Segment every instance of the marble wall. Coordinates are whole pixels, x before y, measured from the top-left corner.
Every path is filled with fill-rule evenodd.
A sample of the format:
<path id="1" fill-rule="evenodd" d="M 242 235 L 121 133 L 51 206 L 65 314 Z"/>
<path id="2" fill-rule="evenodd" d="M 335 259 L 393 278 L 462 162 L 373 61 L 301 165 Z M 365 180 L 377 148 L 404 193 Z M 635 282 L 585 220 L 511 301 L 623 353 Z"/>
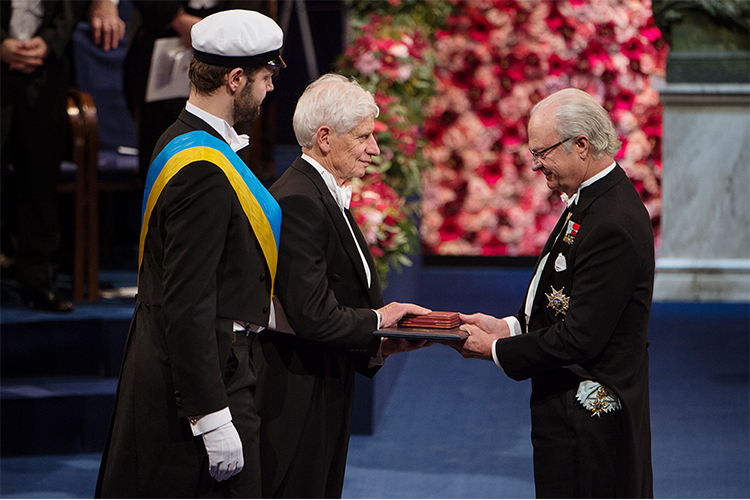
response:
<path id="1" fill-rule="evenodd" d="M 680 83 L 668 84 L 661 92 L 661 99 L 664 106 L 662 247 L 657 251 L 657 271 L 654 300 L 750 301 L 750 84 L 714 84 Z"/>

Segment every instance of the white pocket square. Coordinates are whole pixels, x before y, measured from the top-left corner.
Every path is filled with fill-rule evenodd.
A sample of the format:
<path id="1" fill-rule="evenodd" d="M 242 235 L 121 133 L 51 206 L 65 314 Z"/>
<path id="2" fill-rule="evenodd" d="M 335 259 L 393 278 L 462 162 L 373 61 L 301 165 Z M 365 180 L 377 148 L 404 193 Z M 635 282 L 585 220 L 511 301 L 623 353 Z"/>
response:
<path id="1" fill-rule="evenodd" d="M 566 270 L 567 266 L 566 260 L 562 253 L 560 253 L 556 259 L 554 265 L 556 271 L 559 272 Z"/>

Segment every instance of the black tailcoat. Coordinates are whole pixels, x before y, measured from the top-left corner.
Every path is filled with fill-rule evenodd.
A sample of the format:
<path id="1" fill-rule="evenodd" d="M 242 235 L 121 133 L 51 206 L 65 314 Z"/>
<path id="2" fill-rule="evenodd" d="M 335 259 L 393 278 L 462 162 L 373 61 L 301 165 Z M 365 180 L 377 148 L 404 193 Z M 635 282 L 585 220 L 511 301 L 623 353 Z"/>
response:
<path id="1" fill-rule="evenodd" d="M 377 327 L 376 313 L 371 309 L 383 306 L 380 281 L 369 249 L 354 219 L 349 219 L 371 271 L 372 286 L 368 288 L 363 264 L 343 214 L 319 173 L 300 156 L 270 189 L 282 209 L 282 225 L 276 291 L 295 335 L 273 332 L 260 333 L 261 349 L 254 351 L 258 377 L 257 404 L 261 419 L 261 460 L 264 497 L 314 497 L 335 498 L 341 496 L 347 455 L 354 393 L 355 369 L 370 376 L 377 370 L 367 367 L 371 356 L 376 354 L 380 339 L 371 335 Z"/>
<path id="2" fill-rule="evenodd" d="M 152 212 L 140 271 L 136 307 L 127 342 L 112 424 L 103 457 L 96 494 L 106 497 L 134 497 L 259 496 L 258 419 L 253 400 L 255 377 L 250 351 L 250 340 L 241 334 L 233 334 L 233 321 L 238 320 L 264 326 L 268 323 L 271 285 L 268 269 L 259 244 L 229 180 L 219 167 L 207 161 L 196 161 L 186 166 L 167 183 Z M 209 476 L 207 456 L 201 436 L 193 437 L 187 418 L 217 412 L 228 405 L 244 447 L 245 465 L 241 473 L 219 483 Z M 220 138 L 213 128 L 185 110 L 163 135 L 153 157 L 175 137 L 200 129 Z"/>
<path id="3" fill-rule="evenodd" d="M 571 245 L 561 241 L 552 246 L 563 222 L 558 223 L 542 253 L 552 250 L 538 286 L 526 334 L 497 341 L 496 355 L 505 372 L 515 380 L 532 379 L 532 441 L 535 447 L 535 474 L 538 496 L 565 496 L 567 490 L 555 481 L 572 482 L 575 489 L 587 481 L 576 478 L 554 478 L 558 467 L 546 455 L 544 432 L 562 424 L 578 447 L 588 446 L 582 436 L 603 433 L 609 420 L 616 419 L 617 450 L 606 447 L 607 458 L 592 458 L 579 465 L 588 472 L 607 469 L 601 476 L 611 475 L 615 480 L 603 490 L 594 489 L 591 493 L 598 496 L 653 497 L 652 479 L 647 336 L 654 277 L 654 253 L 653 232 L 649 216 L 634 187 L 620 166 L 582 191 L 570 219 L 581 225 Z M 564 367 L 578 364 L 618 396 L 623 409 L 594 418 L 574 398 L 580 378 Z M 570 300 L 566 314 L 556 313 L 547 295 L 552 296 L 556 290 Z M 552 410 L 548 403 L 557 397 L 571 413 L 565 413 L 558 407 Z M 556 271 L 554 265 L 560 254 L 565 260 L 564 269 Z M 525 303 L 517 315 L 525 332 Z M 587 495 L 587 490 L 568 490 L 575 496 Z"/>

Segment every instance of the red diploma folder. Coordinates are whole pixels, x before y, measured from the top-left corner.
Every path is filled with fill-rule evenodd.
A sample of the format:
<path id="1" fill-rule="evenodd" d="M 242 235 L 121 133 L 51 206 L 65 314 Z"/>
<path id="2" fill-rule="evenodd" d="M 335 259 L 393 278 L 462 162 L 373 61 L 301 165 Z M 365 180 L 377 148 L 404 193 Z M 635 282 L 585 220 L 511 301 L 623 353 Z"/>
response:
<path id="1" fill-rule="evenodd" d="M 372 335 L 391 338 L 400 338 L 414 340 L 449 341 L 455 341 L 464 339 L 468 336 L 467 332 L 463 331 L 459 329 L 460 322 L 459 313 L 455 312 L 434 311 L 425 315 L 406 315 L 399 322 L 397 327 L 386 328 L 375 331 Z"/>
<path id="2" fill-rule="evenodd" d="M 425 328 L 452 329 L 458 327 L 460 323 L 459 313 L 455 312 L 434 311 L 424 315 L 405 315 L 398 323 L 398 327 L 418 327 Z"/>

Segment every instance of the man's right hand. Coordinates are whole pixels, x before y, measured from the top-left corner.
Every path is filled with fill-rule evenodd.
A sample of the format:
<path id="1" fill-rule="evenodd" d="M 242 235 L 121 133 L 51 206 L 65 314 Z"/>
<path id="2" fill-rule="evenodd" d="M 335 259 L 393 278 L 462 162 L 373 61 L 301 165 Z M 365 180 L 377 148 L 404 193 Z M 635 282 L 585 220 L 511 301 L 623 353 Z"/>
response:
<path id="1" fill-rule="evenodd" d="M 459 342 L 452 342 L 447 344 L 456 350 L 465 358 L 475 358 L 489 360 L 493 360 L 492 350 L 495 340 L 502 338 L 506 338 L 510 336 L 510 329 L 505 321 L 492 316 L 480 313 L 468 315 L 460 314 L 460 319 L 465 323 L 460 326 L 460 329 L 466 331 L 469 336 L 465 339 Z"/>
<path id="2" fill-rule="evenodd" d="M 232 422 L 228 422 L 213 430 L 202 434 L 202 437 L 208 454 L 210 467 L 210 474 L 218 481 L 222 481 L 240 472 L 244 465 L 244 458 L 242 444 L 239 435 Z"/>
<path id="3" fill-rule="evenodd" d="M 201 18 L 187 13 L 181 10 L 171 23 L 171 27 L 176 31 L 185 47 L 189 48 L 192 46 L 191 37 L 191 32 L 192 28 L 197 22 L 201 21 Z"/>

